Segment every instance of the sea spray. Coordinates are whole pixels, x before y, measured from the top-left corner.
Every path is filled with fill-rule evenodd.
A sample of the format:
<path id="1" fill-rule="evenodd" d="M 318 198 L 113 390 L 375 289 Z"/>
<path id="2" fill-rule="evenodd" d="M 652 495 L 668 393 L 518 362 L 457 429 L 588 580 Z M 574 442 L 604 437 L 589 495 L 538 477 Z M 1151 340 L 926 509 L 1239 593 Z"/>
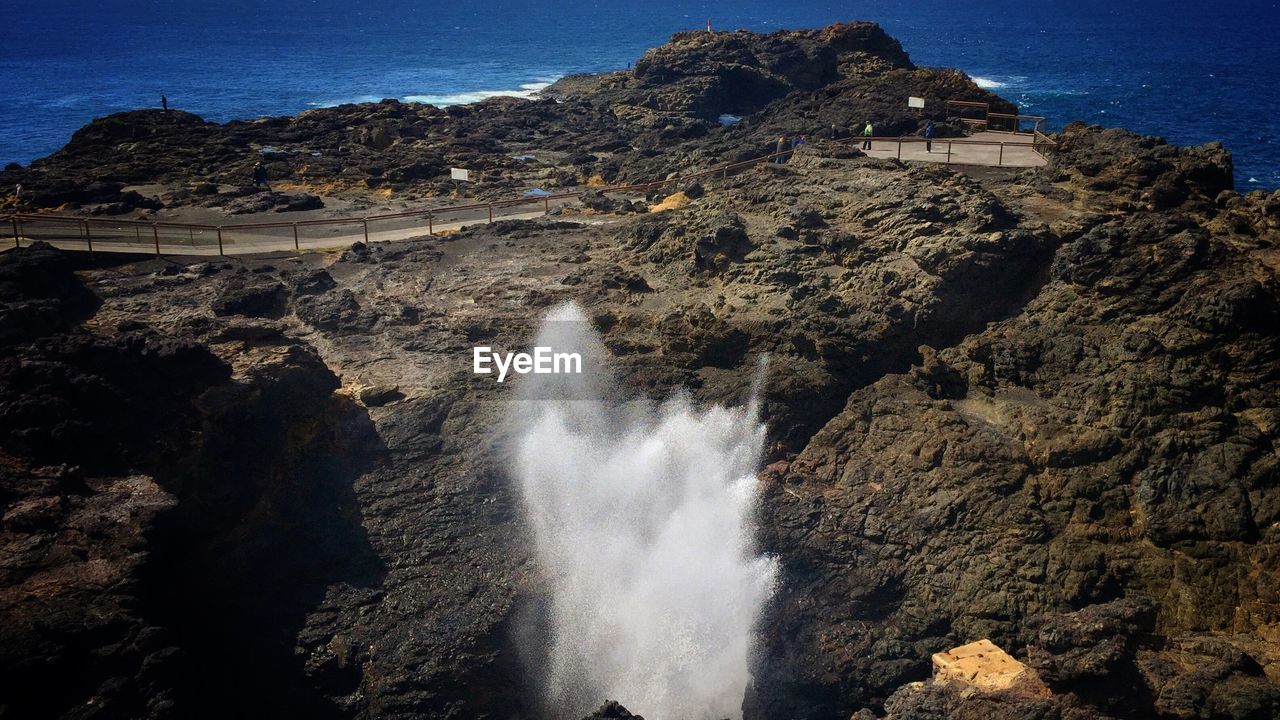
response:
<path id="1" fill-rule="evenodd" d="M 754 626 L 776 580 L 776 560 L 755 553 L 751 527 L 758 497 L 755 476 L 765 435 L 754 398 L 749 407 L 699 409 L 682 393 L 660 406 L 614 406 L 604 401 L 600 389 L 611 387 L 601 365 L 606 353 L 580 310 L 573 304 L 557 307 L 549 315 L 535 344 L 584 355 L 587 370 L 583 376 L 552 375 L 523 377 L 514 470 L 550 593 L 550 639 L 546 684 L 549 706 L 556 717 L 580 716 L 606 699 L 615 699 L 652 720 L 692 720 L 740 717 L 743 695 L 750 681 L 749 664 Z"/>

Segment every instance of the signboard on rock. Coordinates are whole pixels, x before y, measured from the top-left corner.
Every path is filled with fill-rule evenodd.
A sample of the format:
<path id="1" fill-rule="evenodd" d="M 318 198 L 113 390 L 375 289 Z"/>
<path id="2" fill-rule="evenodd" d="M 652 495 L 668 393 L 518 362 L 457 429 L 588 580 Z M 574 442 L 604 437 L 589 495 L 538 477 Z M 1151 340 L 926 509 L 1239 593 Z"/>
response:
<path id="1" fill-rule="evenodd" d="M 455 181 L 470 181 L 468 169 L 456 168 L 451 168 L 451 179 Z"/>
<path id="2" fill-rule="evenodd" d="M 925 102 L 924 98 L 920 97 L 910 96 L 908 99 L 908 108 L 923 109 L 925 106 Z"/>

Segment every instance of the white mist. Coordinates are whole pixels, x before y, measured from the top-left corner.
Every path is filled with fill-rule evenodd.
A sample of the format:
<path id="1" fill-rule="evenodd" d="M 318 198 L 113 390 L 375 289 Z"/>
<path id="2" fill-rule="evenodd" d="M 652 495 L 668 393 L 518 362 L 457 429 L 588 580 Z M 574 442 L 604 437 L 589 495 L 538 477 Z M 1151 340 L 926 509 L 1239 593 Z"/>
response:
<path id="1" fill-rule="evenodd" d="M 651 720 L 696 720 L 740 717 L 744 693 L 750 681 L 749 663 L 754 627 L 776 581 L 776 561 L 755 553 L 752 529 L 757 500 L 756 476 L 765 434 L 754 399 L 749 407 L 696 409 L 684 395 L 657 407 L 620 409 L 606 405 L 598 389 L 609 382 L 599 368 L 605 351 L 576 305 L 562 305 L 550 313 L 535 344 L 584 354 L 587 376 L 524 376 L 514 471 L 534 535 L 536 552 L 551 592 L 550 665 L 546 679 L 550 705 L 557 717 L 579 717 L 610 698 Z"/>

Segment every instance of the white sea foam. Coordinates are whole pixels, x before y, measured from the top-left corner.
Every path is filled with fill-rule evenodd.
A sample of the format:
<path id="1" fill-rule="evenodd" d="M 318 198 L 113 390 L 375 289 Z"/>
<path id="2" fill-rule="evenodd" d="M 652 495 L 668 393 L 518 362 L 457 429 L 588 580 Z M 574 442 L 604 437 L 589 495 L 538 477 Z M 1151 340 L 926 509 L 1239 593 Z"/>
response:
<path id="1" fill-rule="evenodd" d="M 521 84 L 518 89 L 488 90 L 480 90 L 454 93 L 436 94 L 423 94 L 409 95 L 402 98 L 406 102 L 433 105 L 439 107 L 476 103 L 493 97 L 512 97 L 530 99 L 549 86 L 552 82 L 541 81 Z"/>
<path id="2" fill-rule="evenodd" d="M 560 77 L 554 76 L 539 77 L 536 81 L 520 84 L 517 89 L 478 90 L 453 93 L 433 94 L 414 94 L 401 97 L 402 101 L 411 103 L 428 104 L 441 107 L 479 102 L 492 97 L 503 97 L 532 98 Z M 374 103 L 379 102 L 385 96 L 369 95 L 361 95 L 352 97 L 315 101 L 307 103 L 311 108 L 329 108 L 347 104 Z"/>
<path id="3" fill-rule="evenodd" d="M 1006 87 L 1007 83 L 979 76 L 973 76 L 972 78 L 975 84 L 981 88 L 988 89 L 996 89 Z"/>
<path id="4" fill-rule="evenodd" d="M 524 376 L 521 400 L 513 410 L 515 440 L 513 471 L 534 536 L 536 556 L 550 589 L 550 632 L 545 682 L 547 701 L 557 717 L 579 717 L 610 698 L 654 720 L 696 720 L 740 717 L 744 693 L 750 682 L 749 661 L 755 625 L 776 581 L 777 561 L 754 551 L 753 522 L 759 496 L 756 477 L 765 436 L 755 399 L 745 408 L 697 408 L 686 395 L 677 396 L 659 407 L 616 406 L 603 401 L 600 389 L 617 387 L 599 368 L 605 349 L 576 305 L 566 304 L 549 313 L 535 344 L 582 354 L 587 376 Z"/>

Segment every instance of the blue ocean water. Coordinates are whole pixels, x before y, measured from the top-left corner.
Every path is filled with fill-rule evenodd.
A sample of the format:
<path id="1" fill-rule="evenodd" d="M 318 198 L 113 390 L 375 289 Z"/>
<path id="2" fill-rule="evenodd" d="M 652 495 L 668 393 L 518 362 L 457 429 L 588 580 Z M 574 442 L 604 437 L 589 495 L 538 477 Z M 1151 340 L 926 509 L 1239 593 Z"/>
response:
<path id="1" fill-rule="evenodd" d="M 492 92 L 521 93 L 568 73 L 622 68 L 679 29 L 706 27 L 769 30 L 853 19 L 874 19 L 901 40 L 917 64 L 959 67 L 1033 114 L 1047 115 L 1056 128 L 1073 119 L 1132 128 L 1186 145 L 1221 139 L 1234 153 L 1239 188 L 1280 188 L 1280 80 L 1280 2 L 1269 0 L 1134 2 L 1095 0 L 1053 3 L 1018 0 L 871 0 L 843 3 L 826 0 L 655 0 L 645 3 L 592 0 L 491 0 L 486 2 L 411 0 L 5 0 L 0 45 L 0 163 L 29 161 L 58 149 L 86 121 L 115 111 L 157 105 L 163 92 L 174 106 L 216 120 L 294 113 L 318 106 L 390 97 L 440 103 L 473 100 Z"/>

